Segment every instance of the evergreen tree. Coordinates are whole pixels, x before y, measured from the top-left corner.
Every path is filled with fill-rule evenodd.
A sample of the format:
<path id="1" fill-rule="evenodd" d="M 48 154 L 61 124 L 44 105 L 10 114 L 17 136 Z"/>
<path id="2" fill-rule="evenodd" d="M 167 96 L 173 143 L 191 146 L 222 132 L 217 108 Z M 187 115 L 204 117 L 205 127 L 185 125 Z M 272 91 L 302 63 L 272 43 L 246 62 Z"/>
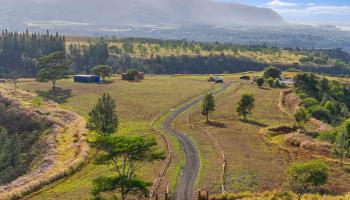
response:
<path id="1" fill-rule="evenodd" d="M 236 111 L 239 115 L 244 117 L 244 119 L 245 121 L 247 116 L 249 113 L 250 115 L 252 110 L 255 106 L 254 104 L 255 100 L 252 94 L 243 94 L 241 97 L 240 101 L 238 102 L 238 106 L 236 110 Z"/>
<path id="2" fill-rule="evenodd" d="M 50 54 L 39 59 L 38 58 L 37 67 L 38 65 L 37 80 L 40 82 L 46 82 L 51 81 L 52 85 L 52 89 L 55 90 L 56 88 L 56 81 L 62 79 L 67 78 L 69 70 L 68 64 L 69 66 L 69 64 L 64 53 L 65 52 L 55 52 Z"/>
<path id="3" fill-rule="evenodd" d="M 118 119 L 116 108 L 116 103 L 114 99 L 108 94 L 104 93 L 101 98 L 99 98 L 97 103 L 95 104 L 93 108 L 89 114 L 89 118 L 87 126 L 89 130 L 94 131 L 101 135 L 106 135 L 104 136 L 110 135 L 116 132 L 119 124 Z"/>
<path id="4" fill-rule="evenodd" d="M 206 121 L 208 124 L 209 120 L 209 114 L 210 112 L 215 110 L 215 100 L 212 94 L 210 93 L 208 94 L 204 97 L 204 99 L 202 103 L 202 109 L 201 114 L 206 116 Z"/>

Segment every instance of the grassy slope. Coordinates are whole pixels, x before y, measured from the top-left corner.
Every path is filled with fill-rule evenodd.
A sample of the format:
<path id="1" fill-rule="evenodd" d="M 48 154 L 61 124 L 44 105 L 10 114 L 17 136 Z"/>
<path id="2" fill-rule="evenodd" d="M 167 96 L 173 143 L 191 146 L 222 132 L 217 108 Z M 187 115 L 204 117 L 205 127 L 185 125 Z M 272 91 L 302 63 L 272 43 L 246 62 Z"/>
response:
<path id="1" fill-rule="evenodd" d="M 269 88 L 261 89 L 256 86 L 246 83 L 237 93 L 218 99 L 216 110 L 211 115 L 212 125 L 207 125 L 203 116 L 197 116 L 196 121 L 201 126 L 207 128 L 214 136 L 223 147 L 227 157 L 228 163 L 228 168 L 227 189 L 231 192 L 259 192 L 268 191 L 285 188 L 284 181 L 284 177 L 285 171 L 291 162 L 299 160 L 300 161 L 319 158 L 318 153 L 292 148 L 292 154 L 288 154 L 263 140 L 259 132 L 261 127 L 293 123 L 292 119 L 286 114 L 280 111 L 277 105 L 280 93 L 280 89 L 271 89 Z M 188 131 L 198 146 L 202 160 L 203 160 L 201 172 L 197 185 L 198 188 L 210 190 L 212 192 L 220 192 L 220 181 L 219 176 L 221 168 L 221 161 L 217 151 L 208 141 L 204 136 L 195 131 Z M 339 164 L 331 159 L 326 159 L 330 167 L 330 178 L 324 189 L 343 194 L 349 191 L 349 166 L 340 169 Z M 250 122 L 242 122 L 237 114 L 234 110 L 237 104 L 238 99 L 242 93 L 252 93 L 256 99 L 256 106 L 253 112 L 253 115 L 249 117 Z M 178 129 L 186 130 L 185 126 L 180 124 L 186 121 L 184 116 L 183 119 L 178 119 Z"/>
<path id="2" fill-rule="evenodd" d="M 277 105 L 279 90 L 265 90 L 257 89 L 247 83 L 237 93 L 218 99 L 216 111 L 211 114 L 211 121 L 225 128 L 220 128 L 213 126 L 204 125 L 204 119 L 201 115 L 195 119 L 201 126 L 209 129 L 223 146 L 225 152 L 228 160 L 229 179 L 237 180 L 228 184 L 228 189 L 232 190 L 236 189 L 244 191 L 248 190 L 257 191 L 262 191 L 275 188 L 280 184 L 280 180 L 283 175 L 283 167 L 288 159 L 288 156 L 267 145 L 262 141 L 258 132 L 262 125 L 274 125 L 276 122 L 283 123 L 291 121 L 286 115 L 278 111 Z M 201 173 L 197 184 L 197 188 L 208 189 L 214 192 L 220 191 L 221 158 L 216 148 L 209 142 L 207 137 L 195 131 L 190 131 L 192 137 L 198 145 L 201 157 Z M 252 93 L 257 97 L 257 105 L 251 120 L 260 122 L 263 124 L 243 123 L 233 111 L 234 106 L 238 100 L 238 96 L 244 92 Z M 185 116 L 178 120 L 177 126 L 184 131 L 189 129 L 181 125 L 185 120 Z M 237 75 L 228 77 L 237 79 Z M 237 87 L 238 83 L 232 86 Z"/>
<path id="3" fill-rule="evenodd" d="M 62 88 L 60 98 L 55 100 L 60 101 L 62 107 L 76 112 L 84 117 L 88 117 L 88 112 L 96 101 L 99 96 L 104 92 L 108 92 L 116 99 L 120 120 L 120 126 L 118 134 L 132 134 L 145 135 L 152 134 L 149 130 L 149 124 L 155 114 L 162 110 L 167 109 L 178 100 L 191 95 L 195 92 L 211 87 L 207 82 L 173 77 L 155 76 L 157 77 L 146 77 L 146 80 L 142 82 L 130 82 L 122 81 L 118 78 L 113 78 L 114 83 L 106 85 L 84 84 L 73 84 L 72 79 L 63 80 L 58 82 L 58 86 Z M 104 166 L 96 166 L 90 161 L 79 172 L 68 178 L 46 187 L 37 193 L 28 198 L 29 199 L 88 199 L 91 186 L 91 179 L 101 175 L 106 175 L 111 173 L 110 167 Z M 21 88 L 47 95 L 50 87 L 49 83 L 24 82 L 20 84 Z M 139 174 L 148 180 L 152 182 L 157 173 L 161 162 L 151 164 L 147 164 Z M 168 173 L 175 174 L 177 169 L 173 166 Z M 161 139 L 157 137 L 160 146 L 163 145 Z M 178 149 L 175 153 L 180 153 Z M 166 182 L 171 182 L 171 179 Z"/>

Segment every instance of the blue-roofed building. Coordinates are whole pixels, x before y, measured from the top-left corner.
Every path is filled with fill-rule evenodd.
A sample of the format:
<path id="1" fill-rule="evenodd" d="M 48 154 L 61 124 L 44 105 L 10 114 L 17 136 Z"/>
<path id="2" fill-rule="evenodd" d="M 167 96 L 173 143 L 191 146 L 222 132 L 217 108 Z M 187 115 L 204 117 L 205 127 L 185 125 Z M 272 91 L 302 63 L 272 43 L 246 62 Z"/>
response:
<path id="1" fill-rule="evenodd" d="M 100 76 L 96 75 L 75 75 L 74 78 L 74 82 L 85 83 L 101 83 L 101 79 Z"/>

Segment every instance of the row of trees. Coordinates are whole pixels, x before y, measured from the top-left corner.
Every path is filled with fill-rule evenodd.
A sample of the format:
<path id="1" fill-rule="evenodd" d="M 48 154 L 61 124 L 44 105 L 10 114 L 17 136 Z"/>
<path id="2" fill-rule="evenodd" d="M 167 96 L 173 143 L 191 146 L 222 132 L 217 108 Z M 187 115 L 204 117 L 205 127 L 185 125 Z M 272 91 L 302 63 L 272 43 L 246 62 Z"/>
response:
<path id="1" fill-rule="evenodd" d="M 37 33 L 30 33 L 27 31 L 23 33 L 17 32 L 10 32 L 6 30 L 0 33 L 0 74 L 5 74 L 9 75 L 11 72 L 16 71 L 24 76 L 33 76 L 36 72 L 35 64 L 33 61 L 33 59 L 41 57 L 53 52 L 58 51 L 65 51 L 65 38 L 57 33 L 53 35 L 47 31 L 48 32 L 43 34 Z"/>
<path id="2" fill-rule="evenodd" d="M 239 115 L 239 116 L 243 116 L 243 119 L 246 120 L 248 115 L 253 113 L 252 112 L 252 111 L 255 106 L 255 99 L 253 95 L 251 94 L 245 93 L 247 94 L 243 94 L 240 99 L 237 106 L 236 111 Z M 202 104 L 202 109 L 201 114 L 205 116 L 206 116 L 206 121 L 208 124 L 209 120 L 209 116 L 210 112 L 215 111 L 215 100 L 214 96 L 210 93 L 204 97 Z"/>

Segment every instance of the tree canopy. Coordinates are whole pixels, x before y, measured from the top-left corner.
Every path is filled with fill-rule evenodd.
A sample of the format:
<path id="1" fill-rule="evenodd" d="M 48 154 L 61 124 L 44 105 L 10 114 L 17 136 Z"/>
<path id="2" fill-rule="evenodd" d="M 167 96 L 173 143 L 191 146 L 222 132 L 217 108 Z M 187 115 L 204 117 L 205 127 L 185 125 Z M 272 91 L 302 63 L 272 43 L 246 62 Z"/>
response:
<path id="1" fill-rule="evenodd" d="M 302 195 L 308 192 L 310 192 L 320 186 L 326 183 L 328 178 L 328 166 L 325 162 L 317 160 L 312 160 L 314 161 L 310 161 L 301 163 L 293 163 L 289 168 L 287 172 L 287 181 L 293 192 L 296 192 L 298 195 L 298 199 L 300 200 Z"/>
<path id="2" fill-rule="evenodd" d="M 95 199 L 103 199 L 104 193 L 113 193 L 113 196 L 118 197 L 123 200 L 125 200 L 129 194 L 139 197 L 144 196 L 148 194 L 148 188 L 151 184 L 138 178 L 136 172 L 142 167 L 144 162 L 149 162 L 164 159 L 164 153 L 157 150 L 156 147 L 157 143 L 154 138 L 135 136 L 100 136 L 91 144 L 101 151 L 96 158 L 96 164 L 112 164 L 114 167 L 116 175 L 111 177 L 104 176 L 96 178 L 93 182 L 93 188 L 91 192 Z"/>
<path id="3" fill-rule="evenodd" d="M 267 79 L 271 78 L 276 79 L 280 77 L 282 73 L 283 72 L 279 69 L 275 67 L 271 66 L 269 67 L 264 69 L 264 75 L 263 75 L 265 79 Z"/>
<path id="4" fill-rule="evenodd" d="M 202 103 L 202 109 L 201 114 L 206 116 L 206 121 L 209 122 L 209 114 L 210 112 L 215 110 L 215 101 L 214 96 L 211 93 L 207 94 L 204 98 L 204 99 Z"/>
<path id="5" fill-rule="evenodd" d="M 106 77 L 110 77 L 112 74 L 112 67 L 107 65 L 98 65 L 94 67 L 91 70 L 91 71 L 93 74 L 101 76 L 102 80 L 105 80 Z"/>
<path id="6" fill-rule="evenodd" d="M 37 66 L 38 70 L 37 75 L 37 80 L 40 82 L 46 82 L 51 81 L 52 83 L 52 89 L 55 90 L 56 86 L 56 81 L 62 79 L 67 78 L 69 71 L 69 63 L 67 59 L 66 58 L 65 53 L 61 51 L 57 51 L 50 54 L 46 56 L 42 57 L 37 60 Z"/>
<path id="7" fill-rule="evenodd" d="M 238 106 L 236 110 L 236 111 L 241 117 L 242 115 L 245 121 L 247 116 L 249 113 L 250 115 L 252 110 L 255 106 L 254 104 L 255 100 L 254 96 L 251 94 L 243 94 L 241 97 L 240 101 L 238 102 Z"/>

